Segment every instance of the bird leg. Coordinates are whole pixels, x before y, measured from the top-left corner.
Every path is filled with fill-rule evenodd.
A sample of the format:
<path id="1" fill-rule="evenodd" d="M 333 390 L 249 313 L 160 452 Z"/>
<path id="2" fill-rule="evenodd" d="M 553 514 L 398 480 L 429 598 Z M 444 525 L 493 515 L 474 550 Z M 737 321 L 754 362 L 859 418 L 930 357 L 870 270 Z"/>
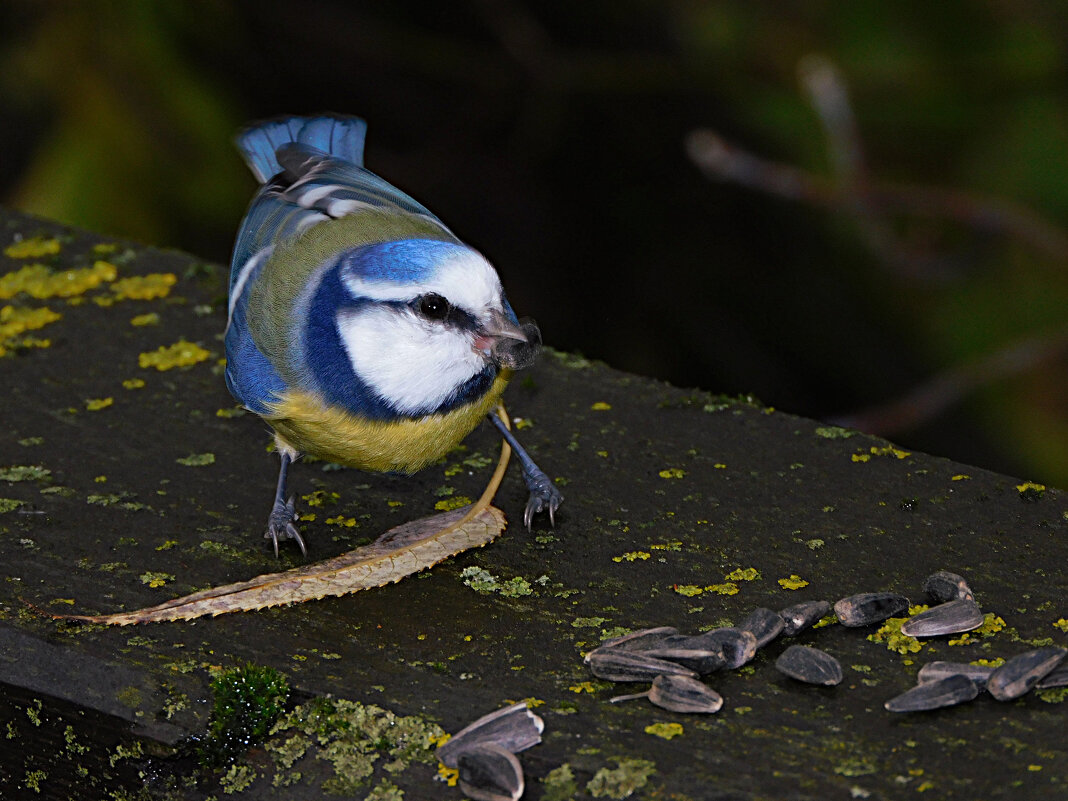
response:
<path id="1" fill-rule="evenodd" d="M 295 499 L 293 495 L 286 500 L 287 479 L 288 469 L 293 457 L 284 449 L 281 453 L 281 459 L 279 475 L 273 507 L 268 519 L 267 529 L 264 538 L 272 540 L 276 559 L 279 552 L 279 537 L 283 535 L 287 538 L 296 540 L 304 556 L 307 556 L 306 546 L 295 524 L 298 517 L 295 511 Z"/>
<path id="2" fill-rule="evenodd" d="M 534 462 L 517 440 L 497 412 L 492 412 L 487 415 L 514 451 L 521 465 L 524 480 L 530 493 L 524 513 L 524 522 L 529 531 L 534 515 L 544 510 L 548 511 L 551 525 L 555 525 L 555 512 L 563 500 L 563 496 L 544 472 Z"/>

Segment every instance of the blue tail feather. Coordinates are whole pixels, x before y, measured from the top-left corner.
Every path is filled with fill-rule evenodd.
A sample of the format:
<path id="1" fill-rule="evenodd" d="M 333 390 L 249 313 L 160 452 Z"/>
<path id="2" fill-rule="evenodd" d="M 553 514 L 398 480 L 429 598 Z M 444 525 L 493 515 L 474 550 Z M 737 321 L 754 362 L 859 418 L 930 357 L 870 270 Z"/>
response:
<path id="1" fill-rule="evenodd" d="M 261 185 L 282 171 L 276 153 L 278 149 L 287 144 L 298 143 L 307 145 L 337 158 L 362 166 L 366 124 L 361 118 L 339 115 L 321 115 L 312 117 L 289 116 L 260 122 L 242 131 L 237 138 L 237 145 Z"/>

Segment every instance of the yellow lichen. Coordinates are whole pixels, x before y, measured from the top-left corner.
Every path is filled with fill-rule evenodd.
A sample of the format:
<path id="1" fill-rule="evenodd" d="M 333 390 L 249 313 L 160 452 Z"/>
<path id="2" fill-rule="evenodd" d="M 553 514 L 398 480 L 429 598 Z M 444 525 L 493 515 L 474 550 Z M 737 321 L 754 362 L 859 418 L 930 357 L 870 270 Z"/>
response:
<path id="1" fill-rule="evenodd" d="M 450 511 L 468 505 L 472 502 L 470 498 L 466 496 L 459 495 L 438 500 L 435 504 L 435 509 L 441 511 Z"/>
<path id="2" fill-rule="evenodd" d="M 884 643 L 888 649 L 901 654 L 915 653 L 921 650 L 922 646 L 920 640 L 901 633 L 901 627 L 909 618 L 889 618 L 875 633 L 868 635 L 867 639 L 872 642 Z"/>
<path id="3" fill-rule="evenodd" d="M 590 408 L 595 411 L 606 411 L 612 409 L 611 405 L 606 402 L 599 401 L 592 404 Z"/>
<path id="4" fill-rule="evenodd" d="M 1068 619 L 1062 618 L 1053 623 L 1052 625 L 1068 635 Z"/>
<path id="5" fill-rule="evenodd" d="M 651 556 L 650 552 L 640 551 L 633 551 L 631 552 L 627 552 L 619 556 L 612 557 L 613 562 L 624 562 L 622 561 L 633 562 L 639 560 L 648 560 Z"/>
<path id="6" fill-rule="evenodd" d="M 669 479 L 678 479 L 682 478 L 686 475 L 685 471 L 679 468 L 669 468 L 662 470 L 657 474 L 662 478 Z"/>
<path id="7" fill-rule="evenodd" d="M 56 238 L 46 238 L 41 236 L 20 240 L 4 248 L 4 255 L 10 258 L 18 259 L 23 258 L 38 258 L 59 253 L 61 245 Z"/>
<path id="8" fill-rule="evenodd" d="M 356 520 L 352 517 L 346 517 L 342 515 L 329 518 L 325 518 L 325 522 L 330 525 L 335 525 L 345 527 L 356 527 Z"/>
<path id="9" fill-rule="evenodd" d="M 177 282 L 177 277 L 172 273 L 157 273 L 140 276 L 132 276 L 117 281 L 112 285 L 112 289 L 117 299 L 148 300 L 165 297 L 169 294 L 171 287 Z"/>
<path id="10" fill-rule="evenodd" d="M 874 446 L 870 447 L 868 452 L 860 452 L 852 454 L 852 461 L 857 462 L 868 462 L 874 456 L 893 456 L 899 459 L 904 459 L 912 454 L 907 451 L 888 445 L 880 447 Z"/>
<path id="11" fill-rule="evenodd" d="M 761 575 L 757 569 L 752 567 L 746 568 L 738 568 L 725 575 L 724 578 L 729 581 L 752 581 L 761 578 Z"/>
<path id="12" fill-rule="evenodd" d="M 684 733 L 684 729 L 682 725 L 676 722 L 665 723 L 659 722 L 648 725 L 644 729 L 645 733 L 649 734 L 669 740 L 675 737 L 680 736 Z"/>
<path id="13" fill-rule="evenodd" d="M 138 378 L 129 379 L 123 380 L 122 384 L 125 389 L 131 390 L 143 388 L 145 385 L 145 380 Z"/>
<path id="14" fill-rule="evenodd" d="M 1042 497 L 1046 490 L 1046 486 L 1038 483 L 1027 481 L 1016 486 L 1020 495 L 1024 500 L 1033 501 Z"/>
<path id="15" fill-rule="evenodd" d="M 139 354 L 139 367 L 144 368 L 153 367 L 158 370 L 162 371 L 174 368 L 194 365 L 209 358 L 210 352 L 193 343 L 182 340 L 170 346 L 162 346 L 155 351 Z"/>
<path id="16" fill-rule="evenodd" d="M 704 588 L 694 585 L 677 585 L 673 585 L 673 590 L 677 593 L 684 596 L 691 597 L 698 595 L 704 592 Z"/>
<path id="17" fill-rule="evenodd" d="M 152 588 L 157 588 L 165 585 L 168 581 L 172 581 L 175 579 L 174 575 L 160 572 L 150 572 L 145 573 L 140 576 L 141 582 Z"/>
<path id="18" fill-rule="evenodd" d="M 114 400 L 111 396 L 106 398 L 92 399 L 86 399 L 86 409 L 89 411 L 97 411 L 109 407 L 114 404 Z"/>
<path id="19" fill-rule="evenodd" d="M 797 590 L 809 585 L 809 582 L 796 574 L 792 574 L 788 577 L 784 578 L 779 578 L 777 581 L 782 588 L 789 590 Z"/>
<path id="20" fill-rule="evenodd" d="M 45 307 L 31 309 L 9 305 L 0 307 L 0 356 L 4 355 L 8 348 L 19 345 L 40 346 L 46 346 L 47 340 L 42 340 L 15 342 L 14 338 L 26 331 L 39 329 L 57 320 L 61 319 L 61 315 Z"/>
<path id="21" fill-rule="evenodd" d="M 705 591 L 712 592 L 723 595 L 733 595 L 738 593 L 739 591 L 737 584 L 730 582 L 726 582 L 724 583 L 711 585 L 705 588 Z"/>
<path id="22" fill-rule="evenodd" d="M 448 787 L 455 787 L 457 784 L 459 776 L 459 772 L 458 768 L 450 768 L 441 763 L 439 763 L 437 772 L 439 780 L 445 782 Z"/>
<path id="23" fill-rule="evenodd" d="M 56 272 L 41 264 L 29 265 L 0 277 L 0 298 L 11 298 L 20 293 L 24 293 L 39 300 L 55 297 L 71 298 L 81 295 L 105 282 L 115 281 L 118 269 L 113 265 L 104 261 L 96 261 L 92 267 L 71 269 Z"/>
<path id="24" fill-rule="evenodd" d="M 131 325 L 138 327 L 160 324 L 160 315 L 155 312 L 134 316 L 130 321 Z"/>
<path id="25" fill-rule="evenodd" d="M 951 480 L 953 481 L 970 480 L 970 476 L 966 474 L 957 474 L 953 476 L 952 475 Z"/>
<path id="26" fill-rule="evenodd" d="M 588 681 L 569 686 L 568 690 L 577 694 L 588 693 L 595 693 L 595 688 L 592 682 Z"/>

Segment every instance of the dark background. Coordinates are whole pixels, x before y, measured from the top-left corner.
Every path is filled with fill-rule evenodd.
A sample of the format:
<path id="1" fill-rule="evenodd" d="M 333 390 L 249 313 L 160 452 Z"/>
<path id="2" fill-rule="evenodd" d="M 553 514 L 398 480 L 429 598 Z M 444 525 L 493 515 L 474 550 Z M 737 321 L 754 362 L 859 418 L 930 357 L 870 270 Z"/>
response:
<path id="1" fill-rule="evenodd" d="M 5 0 L 0 12 L 0 201 L 35 213 L 226 263 L 234 232 L 254 187 L 230 140 L 246 121 L 282 113 L 330 110 L 358 114 L 370 121 L 366 165 L 420 200 L 497 265 L 517 312 L 537 318 L 548 344 L 676 383 L 730 394 L 749 393 L 783 411 L 836 420 L 897 398 L 929 380 L 975 365 L 964 379 L 904 408 L 917 418 L 902 426 L 885 417 L 868 418 L 866 427 L 913 447 L 1044 482 L 1068 485 L 1068 426 L 1063 345 L 1068 253 L 1060 227 L 1068 217 L 1068 6 L 1034 2 L 771 2 L 677 0 L 305 2 L 126 2 Z M 813 53 L 837 67 L 861 134 L 866 166 L 844 201 L 825 205 L 797 202 L 706 177 L 687 155 L 687 136 L 711 128 L 745 151 L 832 181 L 837 155 L 797 74 Z M 884 182 L 919 184 L 894 204 L 855 191 Z M 1005 224 L 1004 203 L 1021 210 L 1022 225 Z M 1020 341 L 1023 346 L 996 363 L 987 357 Z"/>

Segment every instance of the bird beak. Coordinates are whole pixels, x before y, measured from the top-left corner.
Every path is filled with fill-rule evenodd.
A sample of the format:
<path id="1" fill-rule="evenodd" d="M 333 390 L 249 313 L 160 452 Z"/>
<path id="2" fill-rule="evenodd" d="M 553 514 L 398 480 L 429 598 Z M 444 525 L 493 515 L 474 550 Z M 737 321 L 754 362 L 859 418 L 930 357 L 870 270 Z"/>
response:
<path id="1" fill-rule="evenodd" d="M 494 309 L 489 320 L 481 326 L 475 341 L 475 348 L 488 360 L 499 366 L 514 370 L 520 370 L 530 366 L 535 360 L 541 345 L 540 331 L 532 320 L 522 320 L 516 323 L 501 311 Z"/>

